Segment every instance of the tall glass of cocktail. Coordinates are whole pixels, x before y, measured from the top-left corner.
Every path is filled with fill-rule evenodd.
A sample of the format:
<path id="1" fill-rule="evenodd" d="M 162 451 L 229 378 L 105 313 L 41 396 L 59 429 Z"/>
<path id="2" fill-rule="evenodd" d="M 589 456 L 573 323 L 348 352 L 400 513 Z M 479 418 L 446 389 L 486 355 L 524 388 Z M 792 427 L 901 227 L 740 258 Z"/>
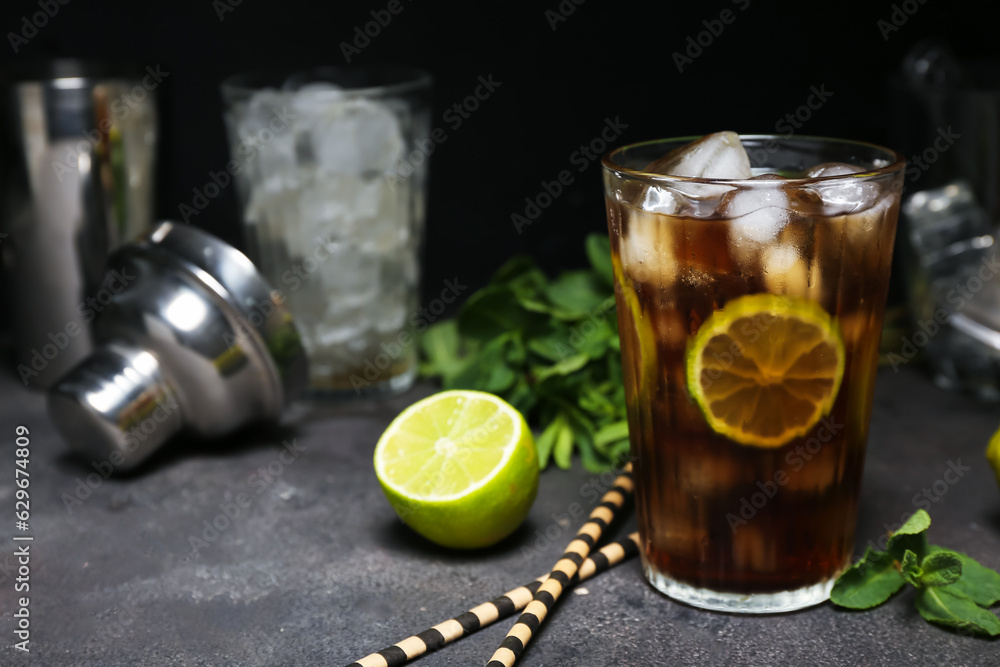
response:
<path id="1" fill-rule="evenodd" d="M 648 581 L 672 598 L 710 609 L 746 612 L 788 611 L 821 602 L 850 561 L 904 163 L 895 152 L 865 143 L 804 137 L 742 136 L 727 131 L 703 137 L 646 142 L 611 151 L 602 162 L 612 252 L 643 562 Z"/>

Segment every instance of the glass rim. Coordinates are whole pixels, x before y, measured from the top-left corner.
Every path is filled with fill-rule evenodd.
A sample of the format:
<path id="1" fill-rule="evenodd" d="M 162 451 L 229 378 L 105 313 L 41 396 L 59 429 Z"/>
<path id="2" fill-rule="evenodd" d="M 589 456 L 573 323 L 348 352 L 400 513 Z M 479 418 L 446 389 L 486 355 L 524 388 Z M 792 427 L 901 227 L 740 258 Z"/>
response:
<path id="1" fill-rule="evenodd" d="M 691 143 L 707 135 L 702 135 L 656 139 L 628 144 L 608 151 L 601 159 L 602 168 L 623 178 L 663 184 L 678 183 L 721 184 L 746 188 L 775 187 L 784 187 L 848 179 L 864 179 L 869 180 L 890 175 L 902 171 L 906 163 L 905 158 L 896 151 L 877 144 L 861 141 L 810 135 L 795 135 L 739 134 L 741 143 L 745 140 L 804 140 L 817 143 L 830 143 L 863 147 L 883 152 L 892 160 L 887 165 L 855 173 L 813 177 L 787 178 L 767 180 L 709 178 L 668 175 L 629 168 L 615 162 L 615 156 L 625 151 L 639 147 L 663 143 Z"/>
<path id="2" fill-rule="evenodd" d="M 399 94 L 430 87 L 434 80 L 429 72 L 418 67 L 403 65 L 364 65 L 358 66 L 338 65 L 308 67 L 299 69 L 295 68 L 274 67 L 247 71 L 228 76 L 220 82 L 220 88 L 225 91 L 251 93 L 268 88 L 278 88 L 281 93 L 295 94 L 296 90 L 281 91 L 281 84 L 272 85 L 258 83 L 271 77 L 285 78 L 296 73 L 317 73 L 321 72 L 359 74 L 382 74 L 395 81 L 388 83 L 368 86 L 346 87 L 337 93 L 351 96 L 355 95 L 374 96 Z"/>
<path id="3" fill-rule="evenodd" d="M 127 61 L 117 62 L 99 58 L 84 58 L 68 57 L 29 61 L 11 65 L 0 72 L 0 83 L 13 85 L 29 83 L 51 84 L 66 89 L 89 87 L 95 84 L 122 83 L 133 84 L 141 80 L 145 72 L 140 65 Z M 79 85 L 67 86 L 59 86 L 53 82 L 68 80 L 78 80 Z"/>

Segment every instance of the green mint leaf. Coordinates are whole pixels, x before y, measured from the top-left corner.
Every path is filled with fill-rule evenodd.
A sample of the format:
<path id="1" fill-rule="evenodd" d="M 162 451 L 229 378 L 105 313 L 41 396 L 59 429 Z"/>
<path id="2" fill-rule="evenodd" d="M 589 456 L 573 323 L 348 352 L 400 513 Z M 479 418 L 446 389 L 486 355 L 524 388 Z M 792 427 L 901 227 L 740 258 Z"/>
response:
<path id="1" fill-rule="evenodd" d="M 918 508 L 899 529 L 892 533 L 887 545 L 887 552 L 896 560 L 902 562 L 906 550 L 910 550 L 921 560 L 928 552 L 926 532 L 931 523 L 930 518 L 926 511 Z"/>
<path id="2" fill-rule="evenodd" d="M 486 343 L 469 362 L 465 364 L 459 372 L 449 378 L 448 387 L 471 389 L 500 394 L 514 386 L 518 377 L 514 370 L 505 362 L 506 350 L 510 342 L 510 335 L 505 335 L 493 339 Z"/>
<path id="3" fill-rule="evenodd" d="M 543 470 L 547 467 L 549 459 L 556 442 L 557 437 L 565 423 L 564 418 L 560 415 L 550 423 L 536 439 L 536 449 L 539 459 L 539 467 Z"/>
<path id="4" fill-rule="evenodd" d="M 603 279 L 607 285 L 613 288 L 613 269 L 609 237 L 605 234 L 601 234 L 594 233 L 588 235 L 585 241 L 585 248 L 588 259 L 595 273 Z"/>
<path id="5" fill-rule="evenodd" d="M 958 581 L 954 583 L 953 587 L 962 592 L 979 605 L 989 607 L 1000 601 L 1000 574 L 996 571 L 981 565 L 977 561 L 962 553 L 949 551 L 933 544 L 929 549 L 931 554 L 945 552 L 958 556 L 962 563 L 961 576 Z"/>
<path id="6" fill-rule="evenodd" d="M 917 509 L 907 520 L 902 526 L 893 533 L 894 536 L 898 535 L 917 534 L 925 532 L 929 528 L 931 521 L 929 514 L 924 509 Z"/>
<path id="7" fill-rule="evenodd" d="M 538 382 L 533 373 L 536 369 L 532 368 L 529 375 L 535 383 L 536 388 L 541 398 L 549 404 L 557 411 L 565 411 L 570 408 L 575 408 L 576 400 L 593 381 L 594 364 L 587 364 L 578 371 L 564 375 L 552 374 L 547 377 L 544 382 Z"/>
<path id="8" fill-rule="evenodd" d="M 622 420 L 601 427 L 595 434 L 594 439 L 595 444 L 599 449 L 605 446 L 621 440 L 628 438 L 628 424 L 626 420 Z"/>
<path id="9" fill-rule="evenodd" d="M 420 345 L 426 361 L 422 369 L 424 375 L 433 375 L 450 376 L 458 372 L 463 367 L 463 361 L 459 355 L 460 343 L 456 322 L 452 320 L 445 320 L 429 327 L 420 337 Z"/>
<path id="10" fill-rule="evenodd" d="M 501 363 L 489 364 L 489 369 L 485 375 L 485 379 L 478 384 L 483 387 L 482 391 L 498 394 L 501 394 L 513 386 L 517 379 L 517 376 L 513 369 Z"/>
<path id="11" fill-rule="evenodd" d="M 968 596 L 953 586 L 937 586 L 918 589 L 915 601 L 917 609 L 924 618 L 931 622 L 954 628 L 962 632 L 992 636 L 1000 635 L 1000 619 L 987 609 L 979 606 Z"/>
<path id="12" fill-rule="evenodd" d="M 900 562 L 900 571 L 903 577 L 911 584 L 918 587 L 921 586 L 921 579 L 923 571 L 920 565 L 920 559 L 913 551 L 905 550 L 903 559 Z"/>
<path id="13" fill-rule="evenodd" d="M 537 403 L 538 398 L 530 385 L 524 376 L 519 376 L 513 387 L 506 392 L 504 398 L 516 409 L 523 414 L 529 414 Z"/>
<path id="14" fill-rule="evenodd" d="M 882 604 L 905 585 L 906 581 L 903 576 L 895 567 L 895 560 L 885 552 L 876 551 L 869 547 L 862 558 L 839 577 L 833 587 L 830 598 L 833 603 L 839 606 L 854 609 L 866 609 Z"/>
<path id="15" fill-rule="evenodd" d="M 613 336 L 609 341 L 609 347 L 616 352 L 620 353 L 621 349 L 620 344 L 620 338 L 616 328 Z M 617 363 L 619 371 L 620 372 L 621 367 L 620 354 L 612 355 L 618 359 Z"/>
<path id="16" fill-rule="evenodd" d="M 533 259 L 524 255 L 519 255 L 511 258 L 498 269 L 491 279 L 491 285 L 507 285 L 523 289 L 533 287 L 539 288 L 547 282 L 545 275 L 537 266 Z"/>
<path id="17" fill-rule="evenodd" d="M 582 316 L 580 312 L 576 310 L 568 310 L 560 307 L 554 306 L 542 298 L 535 294 L 525 295 L 519 294 L 515 294 L 517 300 L 520 306 L 528 311 L 541 314 L 552 317 L 558 320 L 572 322 L 579 320 Z"/>
<path id="18" fill-rule="evenodd" d="M 598 421 L 597 425 L 599 430 L 603 427 L 608 419 L 618 420 L 619 409 L 613 389 L 606 382 L 599 385 L 589 385 L 585 388 L 585 392 L 577 399 L 578 406 L 586 412 L 596 417 Z M 595 445 L 599 444 L 595 439 Z"/>
<path id="19" fill-rule="evenodd" d="M 958 555 L 950 551 L 942 550 L 927 555 L 921 564 L 922 573 L 919 578 L 920 584 L 924 586 L 945 586 L 955 583 L 962 575 L 962 560 Z"/>
<path id="20" fill-rule="evenodd" d="M 552 365 L 543 367 L 539 366 L 532 369 L 536 382 L 541 382 L 553 376 L 563 376 L 568 375 L 577 371 L 584 367 L 591 360 L 588 356 L 581 354 L 577 354 L 566 358 Z"/>
<path id="21" fill-rule="evenodd" d="M 585 316 L 590 311 L 597 310 L 609 296 L 608 289 L 592 271 L 574 271 L 564 273 L 548 285 L 543 291 L 551 303 L 559 308 Z"/>
<path id="22" fill-rule="evenodd" d="M 919 612 L 927 621 L 956 629 L 961 634 L 1000 636 L 1000 619 L 985 607 L 1000 601 L 1000 573 L 984 567 L 966 555 L 926 544 L 926 532 L 931 519 L 923 510 L 919 510 L 890 538 L 888 552 L 880 552 L 869 548 L 862 559 L 838 578 L 831 593 L 831 601 L 840 606 L 858 609 L 865 609 L 881 604 L 908 581 L 916 587 L 915 603 Z"/>
<path id="23" fill-rule="evenodd" d="M 621 355 L 616 353 L 608 355 L 607 362 L 607 373 L 609 381 L 613 383 L 615 390 L 620 396 L 621 414 L 625 414 L 624 386 L 623 381 L 623 372 L 621 359 Z M 611 340 L 609 346 L 614 350 L 616 349 L 620 351 L 620 341 L 619 337 L 616 333 Z"/>
<path id="24" fill-rule="evenodd" d="M 533 338 L 527 341 L 527 346 L 530 351 L 548 361 L 557 362 L 574 355 L 578 352 L 567 342 L 570 334 L 568 330 L 557 329 L 556 331 L 542 337 Z"/>
<path id="25" fill-rule="evenodd" d="M 612 465 L 610 461 L 599 454 L 594 445 L 594 437 L 596 430 L 594 423 L 590 416 L 568 402 L 565 408 L 567 420 L 573 430 L 575 440 L 585 469 L 591 472 L 599 472 L 607 470 Z"/>
<path id="26" fill-rule="evenodd" d="M 570 468 L 573 448 L 573 429 L 568 425 L 564 421 L 556 437 L 555 445 L 553 451 L 553 459 L 558 467 L 565 470 Z"/>
<path id="27" fill-rule="evenodd" d="M 512 332 L 505 349 L 505 359 L 508 364 L 515 367 L 525 362 L 527 358 L 527 350 L 522 335 L 518 332 Z"/>
<path id="28" fill-rule="evenodd" d="M 607 297 L 597 308 L 589 313 L 586 319 L 573 325 L 570 330 L 569 343 L 593 357 L 604 356 L 610 343 L 618 337 L 616 315 L 613 297 Z"/>
<path id="29" fill-rule="evenodd" d="M 544 321 L 545 317 L 540 314 L 527 311 L 522 308 L 513 292 L 502 286 L 489 286 L 473 294 L 461 307 L 458 317 L 458 327 L 460 335 L 481 341 L 489 341 L 513 331 L 534 332 Z"/>
<path id="30" fill-rule="evenodd" d="M 584 468 L 587 472 L 594 473 L 602 473 L 607 471 L 612 467 L 612 463 L 607 459 L 598 455 L 591 445 L 589 446 L 584 443 L 578 443 L 580 457 Z"/>
<path id="31" fill-rule="evenodd" d="M 609 343 L 615 335 L 610 323 L 586 319 L 582 321 L 550 321 L 545 328 L 530 338 L 527 342 L 532 351 L 550 361 L 559 361 L 575 354 L 582 354 L 594 359 L 602 359 L 608 356 Z M 613 311 L 609 319 L 615 318 Z"/>
<path id="32" fill-rule="evenodd" d="M 629 458 L 631 452 L 630 441 L 626 439 L 611 444 L 604 449 L 606 457 L 615 464 L 621 464 Z"/>

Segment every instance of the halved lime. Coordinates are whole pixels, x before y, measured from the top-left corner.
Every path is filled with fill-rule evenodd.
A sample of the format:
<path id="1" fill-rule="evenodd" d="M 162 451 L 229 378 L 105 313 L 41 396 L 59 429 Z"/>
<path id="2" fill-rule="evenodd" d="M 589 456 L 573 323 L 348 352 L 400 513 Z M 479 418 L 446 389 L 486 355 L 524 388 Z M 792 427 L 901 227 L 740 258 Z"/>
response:
<path id="1" fill-rule="evenodd" d="M 438 393 L 413 404 L 396 417 L 378 441 L 374 455 L 375 472 L 386 496 L 401 519 L 417 532 L 433 542 L 449 547 L 471 549 L 492 545 L 513 532 L 526 517 L 537 493 L 539 469 L 535 443 L 523 416 L 510 405 L 495 395 L 477 391 L 453 390 Z"/>
<path id="2" fill-rule="evenodd" d="M 845 362 L 844 342 L 836 321 L 816 303 L 801 298 L 769 294 L 756 294 L 735 298 L 707 319 L 689 344 L 686 359 L 688 388 L 714 431 L 742 444 L 763 447 L 778 447 L 808 432 L 832 407 L 841 383 Z"/>

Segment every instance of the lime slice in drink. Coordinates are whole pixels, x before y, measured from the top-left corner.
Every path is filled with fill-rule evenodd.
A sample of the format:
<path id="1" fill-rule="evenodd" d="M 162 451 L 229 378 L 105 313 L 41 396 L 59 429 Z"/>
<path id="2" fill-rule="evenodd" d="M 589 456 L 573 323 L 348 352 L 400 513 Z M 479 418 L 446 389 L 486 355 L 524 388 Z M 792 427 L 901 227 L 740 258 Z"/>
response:
<path id="1" fill-rule="evenodd" d="M 471 549 L 492 545 L 513 532 L 525 519 L 537 493 L 539 468 L 534 440 L 523 416 L 509 404 L 494 395 L 476 391 L 454 390 L 435 394 L 410 406 L 391 423 L 376 445 L 374 456 L 375 472 L 386 496 L 401 519 L 417 532 L 433 542 L 449 547 Z"/>
<path id="2" fill-rule="evenodd" d="M 1000 484 L 1000 429 L 995 432 L 989 443 L 986 454 L 987 458 L 993 469 L 997 479 L 998 484 Z"/>
<path id="3" fill-rule="evenodd" d="M 688 345 L 686 367 L 688 388 L 714 431 L 744 445 L 772 448 L 782 446 L 794 438 L 806 434 L 832 407 L 840 386 L 844 370 L 845 356 L 843 339 L 835 320 L 816 303 L 795 297 L 766 294 L 757 294 L 735 298 L 708 318 Z"/>

